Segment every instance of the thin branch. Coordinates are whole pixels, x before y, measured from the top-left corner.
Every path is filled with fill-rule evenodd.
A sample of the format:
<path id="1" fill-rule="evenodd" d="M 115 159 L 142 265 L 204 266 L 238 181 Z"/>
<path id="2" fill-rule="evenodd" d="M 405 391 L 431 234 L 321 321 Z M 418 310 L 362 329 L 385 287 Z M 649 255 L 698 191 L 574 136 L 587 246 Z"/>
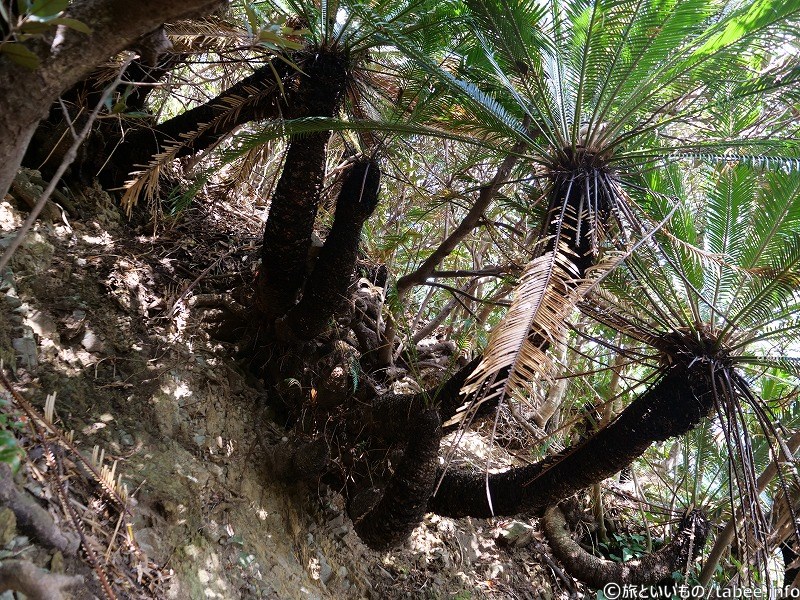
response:
<path id="1" fill-rule="evenodd" d="M 462 290 L 442 283 L 427 281 L 425 285 L 442 288 L 450 292 L 454 295 L 462 295 L 469 299 L 478 303 L 491 304 L 499 306 L 510 306 L 510 302 L 502 301 L 493 301 L 479 298 Z"/>
<path id="2" fill-rule="evenodd" d="M 496 265 L 487 267 L 483 269 L 475 270 L 466 270 L 462 269 L 454 270 L 432 271 L 429 277 L 436 278 L 449 278 L 470 277 L 493 276 L 500 276 L 520 269 L 516 266 Z"/>
<path id="3" fill-rule="evenodd" d="M 426 260 L 414 271 L 405 275 L 398 280 L 397 285 L 398 296 L 402 298 L 412 286 L 423 284 L 430 277 L 436 266 L 444 260 L 464 237 L 477 226 L 484 213 L 516 163 L 518 159 L 518 154 L 523 148 L 523 144 L 519 141 L 502 162 L 491 182 L 487 185 L 481 188 L 478 199 L 458 226 Z"/>

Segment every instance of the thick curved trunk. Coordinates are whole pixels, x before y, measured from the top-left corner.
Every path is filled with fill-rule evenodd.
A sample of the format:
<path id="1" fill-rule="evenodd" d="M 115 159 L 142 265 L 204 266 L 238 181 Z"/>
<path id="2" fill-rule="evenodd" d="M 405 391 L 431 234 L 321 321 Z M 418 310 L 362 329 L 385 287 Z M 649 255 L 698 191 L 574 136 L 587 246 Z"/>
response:
<path id="1" fill-rule="evenodd" d="M 416 422 L 426 409 L 436 405 L 440 420 L 444 423 L 452 417 L 465 399 L 459 393 L 465 381 L 480 361 L 482 357 L 478 357 L 460 369 L 439 387 L 414 394 L 399 394 L 389 393 L 376 398 L 371 404 L 357 406 L 358 416 L 352 421 L 366 434 L 376 436 L 388 441 L 405 441 L 417 434 L 413 428 Z"/>
<path id="2" fill-rule="evenodd" d="M 441 436 L 440 420 L 436 410 L 428 410 L 419 416 L 415 424 L 415 434 L 409 443 L 403 456 L 385 489 L 381 498 L 374 507 L 356 521 L 355 530 L 359 536 L 366 544 L 374 549 L 387 549 L 402 543 L 422 520 L 426 511 L 427 502 L 433 491 L 436 480 L 439 444 Z"/>
<path id="3" fill-rule="evenodd" d="M 652 444 L 685 433 L 695 425 L 713 409 L 713 397 L 708 364 L 698 360 L 692 368 L 679 364 L 674 366 L 644 394 L 635 400 L 613 421 L 586 440 L 538 463 L 488 475 L 488 485 L 491 497 L 491 507 L 487 498 L 485 473 L 461 469 L 447 469 L 436 495 L 429 504 L 430 510 L 444 516 L 457 517 L 470 516 L 484 518 L 538 511 L 614 474 L 629 464 Z"/>
<path id="4" fill-rule="evenodd" d="M 545 511 L 542 521 L 544 531 L 554 555 L 560 560 L 569 574 L 596 589 L 600 589 L 609 583 L 644 586 L 661 584 L 663 582 L 676 583 L 672 578 L 672 572 L 685 572 L 688 566 L 699 554 L 705 544 L 710 527 L 708 519 L 698 510 L 693 510 L 684 517 L 680 529 L 671 542 L 660 549 L 641 558 L 622 563 L 603 559 L 587 552 L 572 538 L 563 513 L 557 506 L 552 506 Z"/>
<path id="5" fill-rule="evenodd" d="M 301 301 L 290 310 L 279 324 L 288 328 L 283 336 L 308 341 L 323 332 L 334 314 L 345 300 L 355 266 L 363 224 L 377 206 L 380 177 L 379 167 L 375 161 L 364 161 L 354 164 L 346 175 L 337 201 L 334 222 L 321 250 L 303 293 Z M 282 328 L 278 326 L 279 334 Z"/>

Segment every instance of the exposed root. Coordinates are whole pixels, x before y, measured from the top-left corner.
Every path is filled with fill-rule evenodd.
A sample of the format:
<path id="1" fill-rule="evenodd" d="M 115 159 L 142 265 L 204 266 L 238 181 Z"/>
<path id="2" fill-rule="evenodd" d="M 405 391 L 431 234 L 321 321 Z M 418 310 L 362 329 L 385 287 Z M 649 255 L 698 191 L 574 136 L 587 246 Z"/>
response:
<path id="1" fill-rule="evenodd" d="M 4 560 L 0 565 L 0 592 L 11 590 L 20 592 L 32 600 L 61 600 L 65 597 L 62 592 L 66 589 L 80 585 L 84 583 L 83 576 L 70 576 L 52 573 L 39 568 L 29 561 L 23 560 Z"/>
<path id="2" fill-rule="evenodd" d="M 6 464 L 0 462 L 0 505 L 5 506 L 13 511 L 20 529 L 35 540 L 48 547 L 59 550 L 66 555 L 76 555 L 79 545 L 79 540 L 74 536 L 64 533 L 57 527 L 49 513 L 37 503 L 35 499 L 26 492 L 18 488 L 14 482 L 10 467 Z"/>
<path id="3" fill-rule="evenodd" d="M 554 553 L 561 561 L 568 573 L 592 587 L 599 589 L 611 582 L 623 585 L 655 585 L 671 579 L 672 573 L 678 571 L 682 573 L 686 571 L 688 565 L 698 556 L 704 545 L 710 528 L 709 521 L 701 511 L 693 510 L 684 517 L 680 529 L 671 542 L 660 549 L 636 560 L 632 560 L 622 563 L 600 558 L 586 551 L 572 538 L 563 513 L 558 506 L 551 506 L 546 510 L 542 521 L 544 532 Z"/>

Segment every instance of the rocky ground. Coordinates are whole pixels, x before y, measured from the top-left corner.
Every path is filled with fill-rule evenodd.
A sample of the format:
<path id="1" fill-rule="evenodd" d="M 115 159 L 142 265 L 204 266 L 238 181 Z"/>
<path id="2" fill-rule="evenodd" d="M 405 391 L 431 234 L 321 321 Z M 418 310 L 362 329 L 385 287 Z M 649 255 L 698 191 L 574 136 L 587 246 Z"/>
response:
<path id="1" fill-rule="evenodd" d="M 288 488 L 271 480 L 261 465 L 265 446 L 282 441 L 282 432 L 270 419 L 263 388 L 237 365 L 232 346 L 209 338 L 191 307 L 203 293 L 224 293 L 253 275 L 252 256 L 262 222 L 218 200 L 154 231 L 146 225 L 138 229 L 120 214 L 109 194 L 95 188 L 73 198 L 68 211 L 54 210 L 30 232 L 0 281 L 0 351 L 8 378 L 22 401 L 4 392 L 5 429 L 13 432 L 18 444 L 27 451 L 16 479 L 25 496 L 48 510 L 53 526 L 70 540 L 61 547 L 37 538 L 42 534 L 17 521 L 9 508 L 0 509 L 0 560 L 23 559 L 57 574 L 81 575 L 84 582 L 72 588 L 73 597 L 164 598 L 564 598 L 577 589 L 550 558 L 535 522 L 453 520 L 429 516 L 404 547 L 388 553 L 374 553 L 356 538 L 339 496 L 329 490 Z M 27 211 L 17 194 L 0 203 L 0 250 L 8 245 Z M 56 394 L 52 417 L 40 417 L 49 394 Z M 26 413 L 22 402 L 29 401 L 36 413 Z"/>

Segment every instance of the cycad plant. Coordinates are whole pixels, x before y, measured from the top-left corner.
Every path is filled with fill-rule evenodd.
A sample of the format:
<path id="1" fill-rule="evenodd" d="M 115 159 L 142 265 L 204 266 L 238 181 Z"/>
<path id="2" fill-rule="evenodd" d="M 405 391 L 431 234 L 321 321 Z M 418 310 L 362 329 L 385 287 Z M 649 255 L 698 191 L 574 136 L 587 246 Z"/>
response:
<path id="1" fill-rule="evenodd" d="M 281 338 L 292 340 L 310 340 L 321 332 L 346 292 L 362 225 L 377 202 L 376 198 L 362 203 L 360 218 L 353 219 L 345 207 L 334 240 L 346 237 L 351 259 L 325 291 L 318 290 L 319 302 L 309 305 L 307 293 L 303 306 L 294 307 L 305 281 L 305 267 L 326 170 L 327 144 L 333 130 L 358 120 L 376 121 L 376 117 L 384 118 L 396 89 L 397 71 L 386 65 L 381 47 L 384 39 L 378 32 L 386 30 L 416 46 L 443 42 L 443 13 L 426 0 L 413 0 L 401 3 L 378 1 L 363 7 L 360 3 L 336 2 L 305 3 L 290 0 L 270 4 L 303 26 L 305 45 L 288 57 L 297 72 L 285 87 L 293 86 L 292 98 L 279 118 L 267 123 L 255 133 L 238 139 L 236 148 L 226 159 L 251 152 L 278 138 L 290 136 L 281 174 L 271 198 L 261 255 L 262 264 L 256 284 L 256 304 L 269 328 L 275 319 L 282 319 L 276 330 Z M 366 130 L 361 136 L 351 136 L 345 141 L 349 154 L 372 161 L 362 176 L 369 179 L 377 175 L 378 163 L 370 160 L 377 154 L 379 140 Z M 323 254 L 338 253 L 331 240 Z M 309 281 L 326 276 L 321 272 L 309 275 Z M 331 260 L 325 260 L 322 268 L 329 269 Z"/>
<path id="2" fill-rule="evenodd" d="M 706 169 L 699 206 L 685 200 L 679 207 L 666 230 L 656 235 L 656 243 L 643 247 L 605 280 L 603 288 L 582 304 L 583 310 L 655 351 L 651 359 L 659 371 L 668 372 L 677 362 L 703 364 L 708 374 L 705 383 L 717 415 L 716 427 L 727 445 L 732 504 L 739 507 L 737 515 L 740 559 L 758 568 L 763 577 L 770 548 L 767 537 L 769 530 L 759 496 L 751 431 L 755 423 L 768 444 L 770 460 L 794 460 L 781 441 L 787 437 L 769 406 L 759 397 L 760 379 L 767 371 L 773 376 L 796 378 L 800 372 L 797 357 L 800 259 L 800 173 L 760 172 L 739 163 Z M 653 188 L 669 187 L 685 197 L 685 192 L 674 185 L 682 180 L 675 167 L 666 170 L 670 177 L 649 180 Z M 666 201 L 657 199 L 648 207 L 656 214 L 672 210 Z"/>
<path id="3" fill-rule="evenodd" d="M 696 162 L 680 163 L 697 170 L 705 164 L 745 163 L 792 170 L 797 164 L 798 149 L 791 109 L 798 71 L 797 56 L 788 50 L 796 30 L 800 6 L 781 2 L 728 3 L 705 1 L 679 2 L 468 2 L 452 4 L 464 27 L 463 42 L 450 58 L 450 72 L 443 75 L 424 56 L 407 53 L 458 100 L 457 110 L 441 118 L 479 143 L 496 147 L 521 143 L 520 156 L 530 167 L 530 176 L 541 183 L 541 195 L 548 208 L 532 257 L 504 323 L 494 331 L 481 362 L 465 385 L 467 421 L 481 404 L 518 396 L 535 403 L 540 382 L 554 375 L 547 348 L 563 334 L 565 320 L 579 303 L 599 317 L 615 308 L 596 308 L 612 266 L 638 264 L 647 272 L 709 257 L 700 240 L 683 239 L 676 233 L 657 233 L 668 224 L 675 230 L 675 210 L 683 220 L 695 218 L 681 207 L 686 198 L 655 185 L 671 163 L 691 156 Z M 683 433 L 717 405 L 731 428 L 747 389 L 734 366 L 768 359 L 738 352 L 756 337 L 770 335 L 760 327 L 777 290 L 792 287 L 783 271 L 797 242 L 787 238 L 774 242 L 781 257 L 754 295 L 747 301 L 742 290 L 729 290 L 738 300 L 721 310 L 722 290 L 708 300 L 715 318 L 704 316 L 692 294 L 705 292 L 690 279 L 670 281 L 653 312 L 669 317 L 683 305 L 689 306 L 687 322 L 668 321 L 671 327 L 648 341 L 660 357 L 660 375 L 617 421 L 564 456 L 497 475 L 471 474 L 460 470 L 444 473 L 432 508 L 448 514 L 508 514 L 524 508 L 536 508 L 614 472 L 654 441 Z M 731 325 L 733 312 L 739 321 L 760 317 L 762 322 L 751 321 L 741 342 L 721 341 L 720 334 L 742 336 L 741 325 Z M 643 289 L 633 287 L 627 297 L 642 310 L 650 307 Z M 739 472 L 742 489 L 753 489 L 752 476 Z M 681 240 L 674 249 L 659 250 L 663 241 Z M 716 212 L 717 218 L 730 218 L 735 206 Z M 747 465 L 747 447 L 736 450 Z M 736 448 L 741 435 L 728 440 Z M 793 197 L 783 193 L 784 206 Z M 790 332 L 792 323 L 779 328 Z"/>
<path id="4" fill-rule="evenodd" d="M 398 40 L 393 40 L 458 99 L 459 108 L 441 118 L 459 131 L 467 132 L 476 142 L 496 147 L 520 144 L 532 178 L 538 179 L 548 210 L 532 257 L 504 326 L 497 329 L 465 392 L 478 394 L 472 408 L 485 399 L 501 399 L 521 389 L 529 394 L 531 380 L 553 373 L 545 349 L 561 335 L 563 321 L 581 294 L 577 282 L 585 277 L 604 247 L 626 251 L 657 224 L 631 196 L 643 170 L 657 168 L 664 158 L 691 154 L 712 157 L 732 151 L 762 160 L 789 160 L 798 154 L 792 134 L 772 135 L 768 127 L 784 124 L 789 114 L 770 114 L 767 127 L 765 106 L 789 107 L 774 99 L 797 80 L 797 61 L 779 50 L 786 35 L 794 32 L 800 7 L 792 3 L 766 1 L 743 4 L 701 0 L 686 2 L 625 2 L 599 1 L 539 2 L 513 1 L 467 2 L 451 4 L 463 27 L 462 43 L 450 58 L 451 72 L 446 73 Z M 724 108 L 737 110 L 742 103 L 758 116 L 736 131 L 713 131 L 706 121 Z"/>

